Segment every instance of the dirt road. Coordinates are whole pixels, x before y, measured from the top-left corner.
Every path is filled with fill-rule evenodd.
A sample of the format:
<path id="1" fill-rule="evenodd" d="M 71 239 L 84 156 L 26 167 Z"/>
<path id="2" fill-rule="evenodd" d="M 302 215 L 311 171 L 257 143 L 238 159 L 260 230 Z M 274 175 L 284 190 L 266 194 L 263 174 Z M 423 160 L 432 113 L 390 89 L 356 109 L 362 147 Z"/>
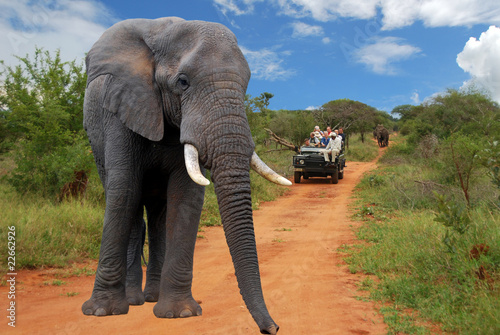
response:
<path id="1" fill-rule="evenodd" d="M 345 178 L 334 185 L 323 179 L 311 179 L 291 187 L 287 195 L 274 202 L 261 204 L 260 209 L 254 212 L 254 217 L 262 281 L 266 302 L 271 315 L 280 326 L 279 334 L 292 335 L 315 334 L 386 334 L 381 315 L 376 314 L 373 304 L 356 299 L 360 294 L 356 285 L 362 275 L 351 274 L 336 249 L 354 241 L 354 236 L 350 226 L 358 224 L 350 221 L 348 205 L 352 202 L 352 191 L 364 173 L 375 167 L 375 161 L 370 163 L 348 162 L 345 172 Z M 54 278 L 54 270 L 22 271 L 17 274 L 16 297 L 16 329 L 7 326 L 8 304 L 6 287 L 0 288 L 0 298 L 1 316 L 0 333 L 5 334 L 175 334 L 258 334 L 258 328 L 247 310 L 239 293 L 233 268 L 221 227 L 205 228 L 197 242 L 194 269 L 193 296 L 202 303 L 203 313 L 201 317 L 171 320 L 155 318 L 152 311 L 154 304 L 148 303 L 142 306 L 131 306 L 128 315 L 104 317 L 90 317 L 82 315 L 81 306 L 91 295 L 94 277 L 86 276 L 63 278 Z"/>

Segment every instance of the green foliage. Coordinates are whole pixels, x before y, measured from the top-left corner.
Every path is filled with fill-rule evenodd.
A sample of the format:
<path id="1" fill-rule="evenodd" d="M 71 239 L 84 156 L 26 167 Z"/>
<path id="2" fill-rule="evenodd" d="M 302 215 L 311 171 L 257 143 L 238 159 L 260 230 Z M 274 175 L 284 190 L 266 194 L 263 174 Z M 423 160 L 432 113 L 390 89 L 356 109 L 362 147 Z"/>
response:
<path id="1" fill-rule="evenodd" d="M 462 235 L 466 233 L 469 227 L 471 220 L 469 214 L 464 206 L 460 206 L 460 204 L 448 202 L 444 196 L 434 192 L 437 202 L 437 212 L 434 221 L 442 223 L 447 229 L 443 241 L 449 252 L 455 253 L 457 251 L 455 246 L 458 238 L 455 233 Z"/>
<path id="2" fill-rule="evenodd" d="M 364 162 L 368 162 L 373 160 L 377 157 L 378 153 L 378 144 L 374 141 L 367 141 L 363 142 L 361 135 L 356 134 L 349 136 L 349 145 L 345 151 L 345 156 L 348 161 Z"/>
<path id="3" fill-rule="evenodd" d="M 479 161 L 480 157 L 479 155 L 483 149 L 484 139 L 477 136 L 467 135 L 460 133 L 452 134 L 445 140 L 442 143 L 439 150 L 440 154 L 439 158 L 442 163 L 441 168 L 442 178 L 446 180 L 452 181 L 459 185 L 462 191 L 467 204 L 470 205 L 470 198 L 469 191 L 470 185 L 473 179 L 482 176 L 475 172 L 480 171 L 482 167 Z"/>
<path id="4" fill-rule="evenodd" d="M 323 105 L 320 109 L 313 111 L 316 122 L 321 125 L 330 126 L 334 129 L 342 127 L 346 133 L 354 134 L 355 133 L 360 134 L 363 143 L 365 139 L 365 134 L 371 133 L 377 124 L 385 124 L 388 129 L 392 129 L 394 122 L 392 117 L 387 113 L 379 111 L 372 107 L 360 102 L 347 99 L 340 99 L 331 101 Z"/>
<path id="5" fill-rule="evenodd" d="M 500 299 L 498 286 L 500 275 L 500 232 L 498 228 L 500 213 L 497 207 L 491 205 L 493 200 L 498 198 L 498 189 L 487 176 L 490 167 L 495 165 L 495 154 L 481 145 L 481 140 L 487 141 L 481 136 L 477 139 L 461 130 L 440 141 L 437 152 L 425 160 L 417 150 L 417 145 L 410 144 L 399 135 L 396 143 L 389 147 L 380 161 L 380 167 L 363 177 L 357 188 L 358 207 L 354 218 L 360 218 L 364 223 L 357 233 L 358 238 L 369 242 L 342 248 L 348 255 L 347 262 L 352 273 L 361 272 L 377 276 L 378 280 L 369 287 L 371 299 L 379 301 L 385 306 L 380 309 L 389 328 L 387 333 L 435 333 L 425 324 L 438 324 L 443 331 L 464 334 L 497 334 L 500 330 Z M 474 164 L 469 182 L 470 206 L 465 202 L 455 163 L 458 156 L 460 160 L 474 160 L 458 163 L 465 182 L 468 164 Z M 485 250 L 476 257 L 472 257 L 472 250 Z M 455 160 L 451 151 L 450 143 L 454 144 Z M 488 161 L 491 157 L 491 165 L 480 163 Z"/>
<path id="6" fill-rule="evenodd" d="M 277 111 L 269 124 L 269 128 L 277 135 L 288 140 L 297 146 L 303 145 L 305 139 L 309 138 L 310 133 L 314 128 L 316 124 L 312 114 L 310 111 Z"/>
<path id="7" fill-rule="evenodd" d="M 418 143 L 423 136 L 430 134 L 434 134 L 440 139 L 444 139 L 456 133 L 461 132 L 462 134 L 479 137 L 497 137 L 500 132 L 500 107 L 485 95 L 480 92 L 472 91 L 466 92 L 449 89 L 445 94 L 438 95 L 428 102 L 417 106 L 408 106 L 410 105 L 398 106 L 392 110 L 392 114 L 400 115 L 400 123 L 401 135 L 408 135 L 408 141 L 414 145 Z"/>
<path id="8" fill-rule="evenodd" d="M 72 180 L 74 172 L 79 170 L 90 171 L 94 166 L 94 160 L 86 139 L 75 139 L 74 144 L 62 146 L 53 146 L 51 150 L 43 150 L 43 155 L 36 145 L 32 142 L 21 140 L 21 147 L 13 152 L 17 167 L 7 179 L 16 190 L 22 193 L 30 192 L 39 194 L 43 196 L 56 196 L 60 191 L 65 183 Z"/>
<path id="9" fill-rule="evenodd" d="M 54 196 L 66 182 L 71 181 L 75 170 L 90 170 L 93 165 L 89 146 L 82 127 L 83 113 L 82 115 L 86 75 L 82 65 L 78 65 L 74 62 L 62 62 L 59 50 L 52 57 L 49 52 L 36 48 L 33 59 L 27 57 L 18 57 L 21 64 L 15 67 L 5 66 L 2 74 L 5 78 L 1 86 L 0 105 L 2 109 L 0 127 L 6 132 L 0 139 L 0 148 L 13 148 L 16 167 L 9 179 L 13 186 L 21 193 L 36 192 L 45 196 Z"/>
<path id="10" fill-rule="evenodd" d="M 55 205 L 53 201 L 29 194 L 21 195 L 5 182 L 0 182 L 0 210 L 2 217 L 0 224 L 0 236 L 7 236 L 8 226 L 15 226 L 16 236 L 16 268 L 36 268 L 46 266 L 53 266 L 60 267 L 67 266 L 70 262 L 79 261 L 86 258 L 96 259 L 99 254 L 104 208 L 94 205 L 89 202 L 65 202 Z M 1 257 L 0 262 L 0 269 L 6 274 L 7 258 Z M 7 255 L 6 242 L 0 249 L 2 254 Z"/>
<path id="11" fill-rule="evenodd" d="M 500 190 L 500 148 L 499 141 L 490 141 L 483 150 L 482 155 L 482 162 L 484 166 L 488 169 L 488 174 L 491 179 L 493 184 Z M 497 205 L 500 208 L 500 194 L 498 198 L 499 201 Z"/>
<path id="12" fill-rule="evenodd" d="M 253 139 L 256 144 L 263 143 L 266 138 L 267 138 L 267 134 L 264 129 L 268 127 L 272 116 L 272 112 L 267 108 L 270 102 L 269 101 L 274 95 L 270 93 L 264 91 L 260 96 L 252 98 L 248 93 L 245 97 L 245 110 L 246 114 L 250 127 L 252 133 Z"/>

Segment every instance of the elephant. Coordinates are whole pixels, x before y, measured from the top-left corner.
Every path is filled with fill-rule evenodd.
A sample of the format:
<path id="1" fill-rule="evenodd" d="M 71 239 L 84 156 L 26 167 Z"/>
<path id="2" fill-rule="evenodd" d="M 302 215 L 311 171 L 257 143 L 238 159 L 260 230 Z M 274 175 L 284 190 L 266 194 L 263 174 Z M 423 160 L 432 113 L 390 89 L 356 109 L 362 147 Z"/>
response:
<path id="1" fill-rule="evenodd" d="M 389 133 L 387 129 L 381 124 L 378 124 L 374 131 L 374 134 L 377 139 L 379 147 L 383 147 L 388 146 L 389 142 Z"/>
<path id="2" fill-rule="evenodd" d="M 233 33 L 221 24 L 170 17 L 155 19 L 132 19 L 119 22 L 104 32 L 88 53 L 86 59 L 87 83 L 84 101 L 84 127 L 87 133 L 99 175 L 105 191 L 106 205 L 98 266 L 92 295 L 81 307 L 85 315 L 103 316 L 128 313 L 129 304 L 140 305 L 146 302 L 156 302 L 153 311 L 157 318 L 198 317 L 203 311 L 192 295 L 193 256 L 206 185 L 211 182 L 204 175 L 209 169 L 216 194 L 223 227 L 241 294 L 251 314 L 263 334 L 276 334 L 279 328 L 270 316 L 263 297 L 253 223 L 250 184 L 250 168 L 269 180 L 282 185 L 291 185 L 290 181 L 274 172 L 257 156 L 244 107 L 244 97 L 250 77 L 250 69 Z M 147 265 L 145 288 L 142 292 L 141 254 L 145 231 L 144 208 L 146 213 L 149 247 L 149 261 Z"/>

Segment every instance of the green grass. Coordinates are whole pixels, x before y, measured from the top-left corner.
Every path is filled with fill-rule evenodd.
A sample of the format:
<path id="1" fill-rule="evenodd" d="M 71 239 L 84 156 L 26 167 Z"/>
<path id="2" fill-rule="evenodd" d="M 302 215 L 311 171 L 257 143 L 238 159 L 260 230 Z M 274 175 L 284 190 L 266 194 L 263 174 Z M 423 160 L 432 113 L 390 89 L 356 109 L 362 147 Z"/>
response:
<path id="1" fill-rule="evenodd" d="M 0 182 L 0 211 L 2 218 L 0 222 L 0 236 L 7 236 L 8 227 L 15 227 L 15 251 L 16 269 L 49 266 L 61 267 L 66 266 L 71 262 L 87 258 L 98 258 L 102 229 L 102 222 L 104 213 L 102 209 L 86 202 L 82 204 L 78 201 L 55 204 L 50 200 L 38 198 L 29 195 L 21 196 L 12 188 L 4 182 Z M 4 274 L 7 268 L 7 258 L 3 257 L 0 261 L 0 267 Z M 3 255 L 7 255 L 7 242 L 1 245 Z"/>
<path id="2" fill-rule="evenodd" d="M 361 138 L 357 133 L 349 137 L 349 145 L 346 149 L 345 156 L 348 161 L 369 162 L 376 158 L 378 154 L 378 147 L 377 142 L 373 141 L 371 135 L 365 135 L 364 144 L 361 140 Z"/>
<path id="3" fill-rule="evenodd" d="M 381 160 L 392 164 L 381 164 L 380 168 L 365 176 L 357 187 L 356 195 L 358 199 L 353 217 L 363 221 L 361 228 L 357 229 L 356 234 L 364 243 L 343 247 L 338 251 L 348 254 L 346 260 L 352 273 L 361 272 L 378 277 L 376 281 L 363 283 L 363 287 L 369 290 L 371 299 L 381 302 L 384 306 L 381 310 L 391 334 L 431 334 L 435 326 L 448 333 L 469 334 L 500 334 L 500 247 L 499 210 L 492 205 L 496 192 L 479 192 L 474 195 L 474 206 L 467 212 L 471 219 L 468 229 L 461 234 L 435 220 L 438 209 L 432 189 L 447 195 L 450 202 L 462 206 L 463 200 L 460 191 L 450 184 L 436 184 L 439 173 L 433 165 L 420 161 L 406 152 L 406 144 L 401 148 L 395 147 L 388 150 L 389 156 Z M 477 259 L 470 258 L 470 251 L 479 244 L 488 245 L 488 252 Z M 491 191 L 491 186 L 487 180 L 476 180 L 476 187 Z M 454 244 L 452 250 L 443 241 L 447 233 L 453 237 L 448 243 Z M 481 270 L 488 278 L 481 277 Z"/>

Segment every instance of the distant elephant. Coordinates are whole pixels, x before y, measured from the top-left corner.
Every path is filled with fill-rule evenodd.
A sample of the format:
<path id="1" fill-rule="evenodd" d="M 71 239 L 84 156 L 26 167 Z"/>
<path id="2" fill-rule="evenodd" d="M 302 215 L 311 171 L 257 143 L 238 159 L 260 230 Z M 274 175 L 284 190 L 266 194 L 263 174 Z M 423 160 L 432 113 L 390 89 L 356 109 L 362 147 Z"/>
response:
<path id="1" fill-rule="evenodd" d="M 193 254 L 204 197 L 204 186 L 210 184 L 204 175 L 206 169 L 210 169 L 218 201 L 223 226 L 241 293 L 251 314 L 263 333 L 275 335 L 279 328 L 270 316 L 263 298 L 253 225 L 249 167 L 270 180 L 283 185 L 292 185 L 289 181 L 269 169 L 257 156 L 245 112 L 244 101 L 250 70 L 233 33 L 220 24 L 197 21 L 185 21 L 179 18 L 162 18 L 157 20 L 136 19 L 120 22 L 108 29 L 89 51 L 86 61 L 88 79 L 84 104 L 84 121 L 106 197 L 106 206 L 99 261 L 92 297 L 82 305 L 83 314 L 100 316 L 127 313 L 130 305 L 157 301 L 153 312 L 159 318 L 175 318 L 201 315 L 201 308 L 192 296 Z M 143 207 L 146 208 L 150 251 L 144 293 L 142 289 L 141 253 L 144 233 Z"/>
<path id="2" fill-rule="evenodd" d="M 379 124 L 376 128 L 374 132 L 375 135 L 376 133 L 376 137 L 378 142 L 379 147 L 383 147 L 388 146 L 389 142 L 389 133 L 388 131 L 383 125 Z"/>

